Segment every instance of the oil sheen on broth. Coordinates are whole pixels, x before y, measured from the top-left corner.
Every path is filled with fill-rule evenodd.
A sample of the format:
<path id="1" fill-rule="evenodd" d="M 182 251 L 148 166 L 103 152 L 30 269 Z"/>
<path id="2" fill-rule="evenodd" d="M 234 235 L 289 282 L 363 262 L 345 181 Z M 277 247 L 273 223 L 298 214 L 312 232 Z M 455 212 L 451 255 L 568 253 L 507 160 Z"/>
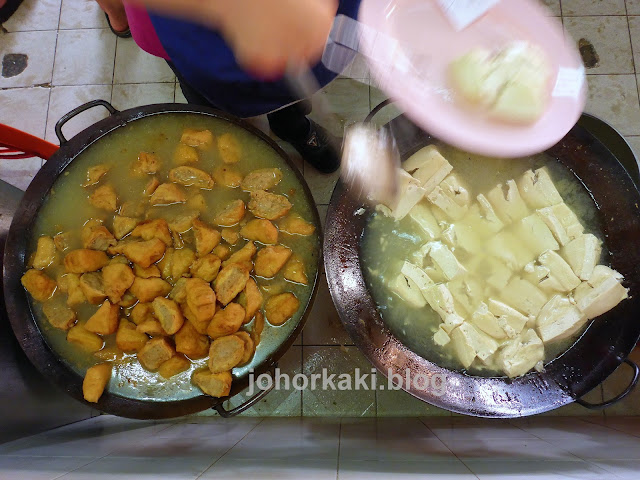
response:
<path id="1" fill-rule="evenodd" d="M 310 222 L 314 217 L 312 207 L 308 204 L 302 185 L 284 160 L 264 141 L 243 129 L 225 121 L 201 115 L 187 114 L 163 114 L 132 122 L 116 130 L 80 154 L 57 180 L 39 213 L 31 234 L 29 251 L 35 252 L 37 237 L 80 229 L 89 218 L 108 219 L 114 215 L 92 207 L 87 199 L 88 191 L 80 186 L 85 181 L 88 167 L 108 163 L 112 168 L 101 181 L 109 182 L 116 188 L 120 205 L 125 202 L 142 200 L 142 193 L 149 178 L 132 178 L 129 167 L 141 151 L 154 153 L 160 157 L 163 167 L 158 173 L 165 177 L 169 169 L 174 167 L 172 156 L 184 128 L 209 129 L 216 137 L 228 132 L 236 136 L 243 149 L 243 159 L 234 165 L 243 176 L 257 168 L 278 167 L 283 173 L 282 181 L 270 192 L 286 195 L 294 207 L 290 210 Z M 309 282 L 307 286 L 285 281 L 280 274 L 270 281 L 256 277 L 258 285 L 267 289 L 277 290 L 284 286 L 299 299 L 301 307 L 291 319 L 278 328 L 265 323 L 260 343 L 251 361 L 247 364 L 233 369 L 234 377 L 242 377 L 273 354 L 283 340 L 289 336 L 298 323 L 312 292 L 321 240 L 317 232 L 310 236 L 280 235 L 279 243 L 292 249 L 304 262 Z M 194 361 L 191 368 L 167 380 L 141 367 L 134 353 L 125 355 L 114 367 L 108 390 L 122 396 L 136 399 L 179 400 L 201 395 L 201 391 L 190 382 L 194 370 L 206 365 L 207 358 Z M 66 333 L 51 326 L 44 315 L 40 303 L 30 299 L 37 323 L 48 344 L 77 374 L 84 375 L 85 369 L 96 363 L 96 358 L 66 340 Z M 198 190 L 205 198 L 207 208 L 199 217 L 209 224 L 226 203 L 239 197 L 248 203 L 249 194 L 238 188 L 227 188 L 216 185 L 212 190 Z M 201 152 L 197 167 L 211 174 L 214 168 L 223 164 L 216 148 Z M 150 218 L 159 217 L 170 218 L 186 212 L 188 207 L 182 204 L 154 208 Z M 81 304 L 77 310 L 78 322 L 86 321 L 97 309 L 98 305 Z M 64 266 L 58 265 L 44 270 L 53 279 L 64 272 Z M 77 235 L 70 249 L 83 248 Z M 232 253 L 245 244 L 241 239 L 232 249 Z M 108 341 L 104 348 L 112 346 Z"/>
<path id="2" fill-rule="evenodd" d="M 388 288 L 388 279 L 398 272 L 398 265 L 407 260 L 407 255 L 415 251 L 427 241 L 422 232 L 408 216 L 398 222 L 378 212 L 373 212 L 368 221 L 361 242 L 361 252 L 364 275 L 382 318 L 393 334 L 412 350 L 426 359 L 452 370 L 460 370 L 461 366 L 451 353 L 451 344 L 441 347 L 434 344 L 433 337 L 441 321 L 437 313 L 429 308 L 417 309 L 407 306 L 406 302 Z M 575 176 L 557 161 L 545 154 L 523 159 L 499 159 L 483 157 L 463 152 L 446 145 L 437 144 L 438 149 L 454 168 L 454 172 L 469 185 L 473 197 L 482 193 L 486 194 L 493 187 L 510 179 L 519 178 L 525 171 L 546 166 L 552 176 L 554 183 L 565 202 L 576 214 L 587 232 L 593 233 L 597 238 L 603 239 L 597 216 L 597 207 L 585 188 Z M 583 332 L 584 328 L 569 339 L 545 345 L 545 364 L 557 357 L 569 348 Z M 502 373 L 475 362 L 467 371 L 471 374 L 483 376 L 502 376 Z M 603 259 L 608 255 L 603 244 Z"/>

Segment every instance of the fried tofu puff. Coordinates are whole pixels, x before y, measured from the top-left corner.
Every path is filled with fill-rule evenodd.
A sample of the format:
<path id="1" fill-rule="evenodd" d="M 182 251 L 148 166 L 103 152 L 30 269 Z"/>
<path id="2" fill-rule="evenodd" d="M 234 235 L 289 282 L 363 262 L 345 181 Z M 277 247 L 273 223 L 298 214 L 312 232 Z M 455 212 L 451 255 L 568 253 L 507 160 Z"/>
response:
<path id="1" fill-rule="evenodd" d="M 221 232 L 222 238 L 225 242 L 231 245 L 235 245 L 240 237 L 238 228 L 223 228 Z"/>
<path id="2" fill-rule="evenodd" d="M 305 236 L 312 235 L 316 229 L 314 225 L 306 221 L 296 213 L 292 213 L 283 218 L 278 224 L 280 231 L 288 234 Z"/>
<path id="3" fill-rule="evenodd" d="M 138 224 L 131 232 L 131 236 L 141 238 L 146 241 L 156 238 L 162 241 L 167 246 L 172 246 L 172 238 L 168 223 L 165 219 L 155 219 L 153 220 L 146 220 Z"/>
<path id="4" fill-rule="evenodd" d="M 106 265 L 102 270 L 102 276 L 104 287 L 104 291 L 112 303 L 117 303 L 121 301 L 123 295 L 131 286 L 135 280 L 135 276 L 132 270 L 128 265 L 120 264 Z"/>
<path id="5" fill-rule="evenodd" d="M 239 365 L 244 365 L 250 361 L 253 356 L 255 352 L 255 345 L 251 336 L 248 332 L 244 331 L 240 331 L 234 334 L 244 342 L 244 353 L 242 358 L 239 363 Z"/>
<path id="6" fill-rule="evenodd" d="M 257 347 L 260 342 L 262 333 L 264 328 L 264 316 L 261 311 L 257 311 L 254 317 L 254 321 L 250 333 L 252 339 L 254 343 L 254 348 Z"/>
<path id="7" fill-rule="evenodd" d="M 171 278 L 175 281 L 181 277 L 188 275 L 190 267 L 196 258 L 195 252 L 188 248 L 174 249 L 171 262 Z"/>
<path id="8" fill-rule="evenodd" d="M 209 226 L 202 221 L 196 218 L 192 222 L 193 231 L 194 235 L 197 255 L 201 257 L 210 253 L 221 241 L 221 233 L 213 228 Z"/>
<path id="9" fill-rule="evenodd" d="M 198 130 L 189 128 L 185 128 L 183 132 L 180 142 L 186 145 L 200 149 L 205 150 L 211 147 L 214 141 L 214 137 L 211 131 L 207 130 Z"/>
<path id="10" fill-rule="evenodd" d="M 80 275 L 78 274 L 67 273 L 58 277 L 57 281 L 57 285 L 60 291 L 67 294 L 67 305 L 72 306 L 79 305 L 87 300 L 80 286 Z"/>
<path id="11" fill-rule="evenodd" d="M 111 363 L 103 363 L 90 367 L 86 373 L 83 382 L 83 396 L 86 401 L 92 403 L 97 403 L 102 395 L 111 377 L 112 371 L 112 367 Z"/>
<path id="12" fill-rule="evenodd" d="M 160 184 L 159 179 L 155 176 L 154 176 L 150 178 L 145 186 L 143 193 L 147 196 L 151 196 L 155 191 Z"/>
<path id="13" fill-rule="evenodd" d="M 100 165 L 93 166 L 88 169 L 85 181 L 81 186 L 86 188 L 87 187 L 97 184 L 104 175 L 112 168 L 108 165 L 102 164 L 98 164 Z"/>
<path id="14" fill-rule="evenodd" d="M 146 369 L 150 371 L 155 371 L 165 362 L 174 356 L 176 353 L 173 347 L 165 337 L 154 337 L 145 344 L 137 353 L 137 357 L 141 365 Z"/>
<path id="15" fill-rule="evenodd" d="M 86 224 L 81 231 L 81 239 L 83 246 L 83 248 L 96 250 L 105 251 L 110 247 L 116 245 L 117 241 L 113 234 L 103 225 L 97 225 Z"/>
<path id="16" fill-rule="evenodd" d="M 287 247 L 280 245 L 275 246 L 268 246 L 258 251 L 255 262 L 255 274 L 264 278 L 272 278 L 276 275 L 289 259 L 293 252 Z"/>
<path id="17" fill-rule="evenodd" d="M 122 204 L 118 213 L 123 216 L 132 217 L 140 217 L 145 214 L 147 202 L 143 200 L 129 200 Z"/>
<path id="18" fill-rule="evenodd" d="M 152 303 L 154 315 L 158 320 L 167 334 L 172 335 L 179 331 L 184 322 L 184 318 L 178 304 L 173 300 L 162 297 L 156 297 Z"/>
<path id="19" fill-rule="evenodd" d="M 249 323 L 263 303 L 263 295 L 257 284 L 253 278 L 250 278 L 247 282 L 244 290 L 245 312 L 246 310 L 244 323 Z"/>
<path id="20" fill-rule="evenodd" d="M 233 334 L 239 330 L 245 319 L 245 309 L 240 305 L 236 303 L 229 303 L 226 308 L 219 310 L 214 316 L 207 328 L 207 335 L 213 339 Z"/>
<path id="21" fill-rule="evenodd" d="M 289 260 L 286 264 L 283 271 L 283 275 L 286 280 L 304 285 L 308 285 L 308 279 L 305 270 L 304 262 L 296 255 L 294 254 Z"/>
<path id="22" fill-rule="evenodd" d="M 162 337 L 166 336 L 166 333 L 162 327 L 159 321 L 154 319 L 149 319 L 138 325 L 137 324 L 136 330 L 141 333 L 143 333 L 152 337 Z"/>
<path id="23" fill-rule="evenodd" d="M 140 152 L 137 159 L 132 163 L 131 167 L 131 171 L 134 176 L 141 177 L 150 174 L 154 174 L 162 168 L 162 163 L 160 159 L 157 155 L 151 153 L 145 152 Z"/>
<path id="24" fill-rule="evenodd" d="M 219 135 L 217 144 L 219 153 L 222 160 L 225 164 L 231 164 L 236 163 L 240 160 L 242 153 L 242 149 L 238 141 L 234 135 L 230 133 L 226 133 L 220 136 Z"/>
<path id="25" fill-rule="evenodd" d="M 153 278 L 145 279 L 136 277 L 129 290 L 139 301 L 145 303 L 150 302 L 155 298 L 159 296 L 165 297 L 170 292 L 172 288 L 170 284 L 161 278 Z"/>
<path id="26" fill-rule="evenodd" d="M 209 355 L 208 366 L 211 373 L 219 373 L 230 370 L 239 364 L 244 355 L 245 344 L 242 339 L 235 335 L 229 335 L 214 339 L 210 346 Z"/>
<path id="27" fill-rule="evenodd" d="M 269 323 L 276 326 L 282 325 L 295 314 L 299 307 L 300 303 L 293 293 L 287 292 L 269 298 L 265 304 L 265 308 L 266 318 Z"/>
<path id="28" fill-rule="evenodd" d="M 107 299 L 91 317 L 87 321 L 84 326 L 88 331 L 102 335 L 109 335 L 115 333 L 118 327 L 118 316 L 120 308 L 118 305 L 114 305 Z"/>
<path id="29" fill-rule="evenodd" d="M 241 173 L 234 167 L 227 165 L 220 165 L 213 170 L 212 174 L 214 179 L 217 184 L 230 188 L 236 188 L 240 186 L 242 182 L 243 178 Z"/>
<path id="30" fill-rule="evenodd" d="M 187 294 L 186 297 L 186 304 L 197 323 L 209 321 L 213 318 L 216 310 L 216 293 L 211 289 L 210 284 L 199 278 L 192 278 L 187 280 L 186 287 Z"/>
<path id="31" fill-rule="evenodd" d="M 254 242 L 249 241 L 240 249 L 231 255 L 228 259 L 223 262 L 223 267 L 234 263 L 247 266 L 248 264 L 251 271 L 251 266 L 252 259 L 256 252 L 258 248 L 252 243 Z"/>
<path id="32" fill-rule="evenodd" d="M 251 172 L 242 180 L 241 185 L 242 189 L 246 191 L 267 190 L 279 184 L 282 178 L 282 173 L 280 169 L 276 168 L 261 168 L 263 169 L 258 169 Z"/>
<path id="33" fill-rule="evenodd" d="M 191 365 L 190 361 L 182 355 L 176 355 L 171 358 L 163 363 L 158 369 L 158 374 L 164 378 L 168 379 L 189 369 Z"/>
<path id="34" fill-rule="evenodd" d="M 273 223 L 265 219 L 253 219 L 246 223 L 240 230 L 240 234 L 246 239 L 259 242 L 268 245 L 277 243 L 278 239 L 278 230 Z"/>
<path id="35" fill-rule="evenodd" d="M 102 303 L 107 296 L 104 287 L 102 272 L 89 272 L 80 276 L 80 282 L 79 280 L 80 287 L 86 299 L 89 303 L 94 305 Z"/>
<path id="36" fill-rule="evenodd" d="M 192 277 L 199 278 L 210 283 L 217 277 L 221 264 L 221 259 L 213 254 L 208 254 L 194 261 L 189 270 Z"/>
<path id="37" fill-rule="evenodd" d="M 173 300 L 177 303 L 181 305 L 186 303 L 187 293 L 186 287 L 188 278 L 181 277 L 174 285 L 168 297 Z"/>
<path id="38" fill-rule="evenodd" d="M 105 252 L 88 249 L 77 249 L 70 252 L 64 257 L 64 264 L 66 272 L 71 273 L 78 273 L 93 272 L 99 270 L 108 264 L 109 260 Z"/>
<path id="39" fill-rule="evenodd" d="M 104 345 L 103 339 L 98 335 L 85 329 L 83 325 L 77 324 L 69 329 L 66 337 L 68 342 L 76 345 L 88 352 L 93 353 L 100 351 Z"/>
<path id="40" fill-rule="evenodd" d="M 29 269 L 21 278 L 21 282 L 23 286 L 35 300 L 42 302 L 46 300 L 52 296 L 57 286 L 56 282 L 41 271 L 34 269 Z"/>
<path id="41" fill-rule="evenodd" d="M 116 215 L 113 220 L 113 232 L 116 239 L 119 240 L 127 235 L 132 232 L 139 222 L 136 218 L 118 215 Z"/>
<path id="42" fill-rule="evenodd" d="M 138 302 L 133 308 L 130 313 L 129 317 L 137 326 L 146 321 L 154 319 L 153 312 L 153 308 L 151 303 L 146 303 Z"/>
<path id="43" fill-rule="evenodd" d="M 48 267 L 53 264 L 57 257 L 57 250 L 53 238 L 48 236 L 43 236 L 38 238 L 36 250 L 32 262 L 32 267 L 41 270 Z"/>
<path id="44" fill-rule="evenodd" d="M 202 390 L 207 395 L 218 398 L 227 396 L 230 392 L 232 383 L 232 376 L 230 372 L 213 373 L 208 370 L 198 370 L 192 376 L 192 382 Z"/>
<path id="45" fill-rule="evenodd" d="M 219 226 L 233 226 L 239 223 L 244 218 L 245 212 L 245 205 L 243 201 L 238 199 L 231 202 L 224 207 L 217 215 L 212 222 Z"/>
<path id="46" fill-rule="evenodd" d="M 150 278 L 161 278 L 161 273 L 157 265 L 152 265 L 146 268 L 141 267 L 137 264 L 134 264 L 133 269 L 135 276 L 145 279 Z"/>
<path id="47" fill-rule="evenodd" d="M 250 277 L 249 270 L 244 266 L 236 264 L 229 264 L 220 271 L 214 283 L 214 288 L 219 302 L 223 305 L 227 305 L 244 289 L 246 284 Z"/>
<path id="48" fill-rule="evenodd" d="M 211 189 L 214 185 L 214 180 L 207 173 L 200 169 L 188 166 L 181 166 L 171 169 L 169 172 L 169 181 L 188 187 L 192 186 L 201 189 Z"/>
<path id="49" fill-rule="evenodd" d="M 182 353 L 191 359 L 196 359 L 205 358 L 208 354 L 210 345 L 210 341 L 207 335 L 199 333 L 193 324 L 187 320 L 179 331 L 175 334 L 174 338 L 177 352 Z"/>
<path id="50" fill-rule="evenodd" d="M 89 203 L 96 208 L 110 212 L 115 212 L 117 209 L 117 195 L 114 188 L 110 185 L 103 185 L 96 188 L 89 196 Z"/>
<path id="51" fill-rule="evenodd" d="M 218 244 L 212 251 L 213 254 L 219 257 L 223 261 L 229 258 L 231 254 L 231 249 L 228 245 Z"/>
<path id="52" fill-rule="evenodd" d="M 54 327 L 65 331 L 70 329 L 76 322 L 76 315 L 74 311 L 66 305 L 65 300 L 59 295 L 57 295 L 52 298 L 44 302 L 42 306 L 43 312 L 50 324 Z"/>
<path id="53" fill-rule="evenodd" d="M 185 165 L 198 162 L 199 158 L 198 152 L 194 147 L 181 143 L 180 142 L 174 151 L 173 158 L 174 163 L 178 165 Z"/>
<path id="54" fill-rule="evenodd" d="M 151 240 L 130 242 L 123 246 L 122 252 L 131 262 L 135 263 L 144 268 L 146 268 L 162 258 L 165 252 L 166 244 L 161 240 L 157 238 L 152 238 Z"/>
<path id="55" fill-rule="evenodd" d="M 269 220 L 275 220 L 286 215 L 292 207 L 292 205 L 286 197 L 282 195 L 275 194 L 261 190 L 251 191 L 248 207 L 251 212 L 257 217 Z"/>
<path id="56" fill-rule="evenodd" d="M 186 194 L 182 188 L 173 183 L 164 183 L 159 185 L 151 196 L 149 201 L 150 205 L 157 206 L 169 205 L 181 203 L 185 203 L 187 199 Z"/>
<path id="57" fill-rule="evenodd" d="M 137 330 L 137 326 L 128 320 L 123 318 L 120 321 L 116 334 L 116 346 L 124 352 L 136 352 L 142 349 L 149 339 L 146 334 Z"/>
<path id="58" fill-rule="evenodd" d="M 74 236 L 73 232 L 62 232 L 55 235 L 53 239 L 55 246 L 58 251 L 63 252 L 70 248 L 73 241 L 73 236 Z"/>

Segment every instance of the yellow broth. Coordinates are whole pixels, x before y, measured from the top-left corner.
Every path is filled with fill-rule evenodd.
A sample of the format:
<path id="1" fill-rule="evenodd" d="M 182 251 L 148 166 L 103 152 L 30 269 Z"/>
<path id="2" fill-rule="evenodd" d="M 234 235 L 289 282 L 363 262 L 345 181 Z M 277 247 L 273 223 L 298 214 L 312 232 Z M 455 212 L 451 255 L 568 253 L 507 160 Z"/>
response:
<path id="1" fill-rule="evenodd" d="M 388 281 L 398 274 L 400 265 L 427 241 L 420 229 L 408 216 L 398 222 L 377 212 L 373 212 L 368 220 L 361 242 L 362 269 L 367 283 L 383 320 L 394 335 L 415 352 L 426 359 L 451 370 L 462 370 L 461 366 L 451 350 L 451 343 L 444 347 L 436 345 L 432 339 L 441 322 L 439 315 L 429 307 L 418 309 L 412 308 L 388 287 Z M 510 179 L 517 179 L 527 170 L 546 166 L 556 187 L 567 205 L 574 211 L 585 228 L 585 233 L 591 233 L 602 240 L 604 239 L 599 225 L 596 205 L 586 189 L 574 175 L 557 161 L 545 154 L 522 159 L 505 159 L 487 158 L 461 151 L 447 145 L 437 145 L 440 152 L 453 165 L 453 172 L 469 185 L 473 198 Z M 558 342 L 545 344 L 545 364 L 556 358 L 568 349 L 585 330 L 586 326 L 570 338 Z M 470 374 L 485 376 L 503 376 L 502 372 L 488 368 L 476 359 L 468 370 Z M 603 243 L 603 258 L 607 257 L 606 246 Z"/>
<path id="2" fill-rule="evenodd" d="M 204 115 L 174 113 L 142 118 L 119 128 L 91 146 L 70 164 L 56 182 L 40 211 L 32 231 L 29 251 L 34 253 L 38 237 L 45 235 L 52 236 L 60 232 L 74 232 L 70 249 L 81 248 L 80 231 L 83 224 L 91 218 L 104 220 L 106 228 L 112 229 L 113 214 L 93 207 L 87 199 L 93 188 L 83 188 L 88 167 L 106 163 L 112 167 L 98 185 L 112 184 L 117 192 L 119 206 L 128 201 L 142 201 L 150 212 L 149 218 L 166 217 L 195 211 L 184 205 L 149 207 L 143 192 L 150 177 L 133 178 L 129 170 L 141 151 L 158 154 L 163 167 L 156 175 L 161 183 L 168 182 L 168 171 L 176 166 L 172 157 L 184 128 L 209 129 L 215 137 L 231 132 L 239 141 L 242 151 L 241 161 L 233 165 L 243 176 L 258 168 L 278 167 L 283 175 L 281 182 L 269 191 L 287 196 L 293 206 L 290 213 L 296 213 L 309 222 L 314 222 L 313 206 L 308 202 L 303 187 L 294 173 L 276 151 L 260 138 L 229 122 Z M 267 299 L 271 293 L 293 292 L 300 301 L 300 307 L 293 317 L 277 328 L 266 323 L 253 359 L 247 364 L 233 369 L 234 379 L 243 376 L 273 354 L 279 346 L 295 329 L 311 296 L 320 252 L 320 238 L 318 230 L 311 236 L 279 234 L 278 243 L 288 247 L 303 260 L 309 282 L 307 286 L 285 280 L 281 271 L 271 280 L 253 276 Z M 134 354 L 126 354 L 123 359 L 115 363 L 108 391 L 128 398 L 167 401 L 184 399 L 203 394 L 190 380 L 192 372 L 206 364 L 206 359 L 193 361 L 190 369 L 167 380 L 142 368 Z M 66 333 L 51 326 L 43 314 L 39 302 L 31 301 L 38 326 L 50 347 L 78 374 L 83 375 L 88 367 L 99 362 L 95 356 L 66 341 Z M 248 203 L 250 194 L 239 188 L 229 188 L 216 184 L 211 190 L 183 187 L 190 194 L 201 193 L 206 201 L 207 209 L 199 215 L 202 220 L 219 229 L 212 221 L 228 202 L 239 198 Z M 211 174 L 214 168 L 223 164 L 214 142 L 213 148 L 199 152 L 200 160 L 190 165 Z M 75 308 L 79 324 L 84 323 L 99 307 L 84 303 Z M 64 267 L 59 263 L 44 271 L 53 279 L 64 272 Z M 115 345 L 115 334 L 105 337 L 105 348 Z M 241 237 L 231 249 L 232 254 L 247 242 Z M 193 233 L 189 231 L 181 236 L 192 246 Z M 244 219 L 253 218 L 248 209 Z M 121 309 L 120 317 L 131 309 Z"/>

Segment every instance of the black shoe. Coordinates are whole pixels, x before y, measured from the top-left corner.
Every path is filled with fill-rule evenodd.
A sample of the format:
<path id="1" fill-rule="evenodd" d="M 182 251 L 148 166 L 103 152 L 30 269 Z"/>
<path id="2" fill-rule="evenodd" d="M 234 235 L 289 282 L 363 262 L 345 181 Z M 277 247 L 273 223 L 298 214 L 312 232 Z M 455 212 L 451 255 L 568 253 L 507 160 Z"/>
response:
<path id="1" fill-rule="evenodd" d="M 293 146 L 307 162 L 320 172 L 327 174 L 335 172 L 340 166 L 340 140 L 336 137 L 332 135 L 325 129 L 313 121 L 309 119 L 309 129 L 306 135 L 297 137 L 292 137 L 283 132 L 277 131 L 273 131 L 276 135 Z"/>
<path id="2" fill-rule="evenodd" d="M 105 11 L 105 16 L 109 27 L 113 34 L 120 38 L 131 38 L 132 36 L 129 26 L 127 29 L 123 31 L 116 31 L 111 24 L 108 14 Z"/>

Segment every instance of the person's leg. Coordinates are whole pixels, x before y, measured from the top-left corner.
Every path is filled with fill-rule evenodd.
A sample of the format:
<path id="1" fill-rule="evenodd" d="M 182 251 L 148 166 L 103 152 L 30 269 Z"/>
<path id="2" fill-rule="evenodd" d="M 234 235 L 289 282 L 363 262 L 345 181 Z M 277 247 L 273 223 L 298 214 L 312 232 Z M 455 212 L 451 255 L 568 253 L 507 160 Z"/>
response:
<path id="1" fill-rule="evenodd" d="M 129 27 L 127 19 L 122 0 L 96 0 L 100 7 L 107 15 L 112 28 L 116 32 L 123 32 L 127 31 Z"/>
<path id="2" fill-rule="evenodd" d="M 318 170 L 324 173 L 331 173 L 338 169 L 341 164 L 337 153 L 340 146 L 339 141 L 323 128 L 306 117 L 311 111 L 311 101 L 303 100 L 268 114 L 267 116 L 271 130 L 280 138 L 292 144 L 305 160 Z"/>

